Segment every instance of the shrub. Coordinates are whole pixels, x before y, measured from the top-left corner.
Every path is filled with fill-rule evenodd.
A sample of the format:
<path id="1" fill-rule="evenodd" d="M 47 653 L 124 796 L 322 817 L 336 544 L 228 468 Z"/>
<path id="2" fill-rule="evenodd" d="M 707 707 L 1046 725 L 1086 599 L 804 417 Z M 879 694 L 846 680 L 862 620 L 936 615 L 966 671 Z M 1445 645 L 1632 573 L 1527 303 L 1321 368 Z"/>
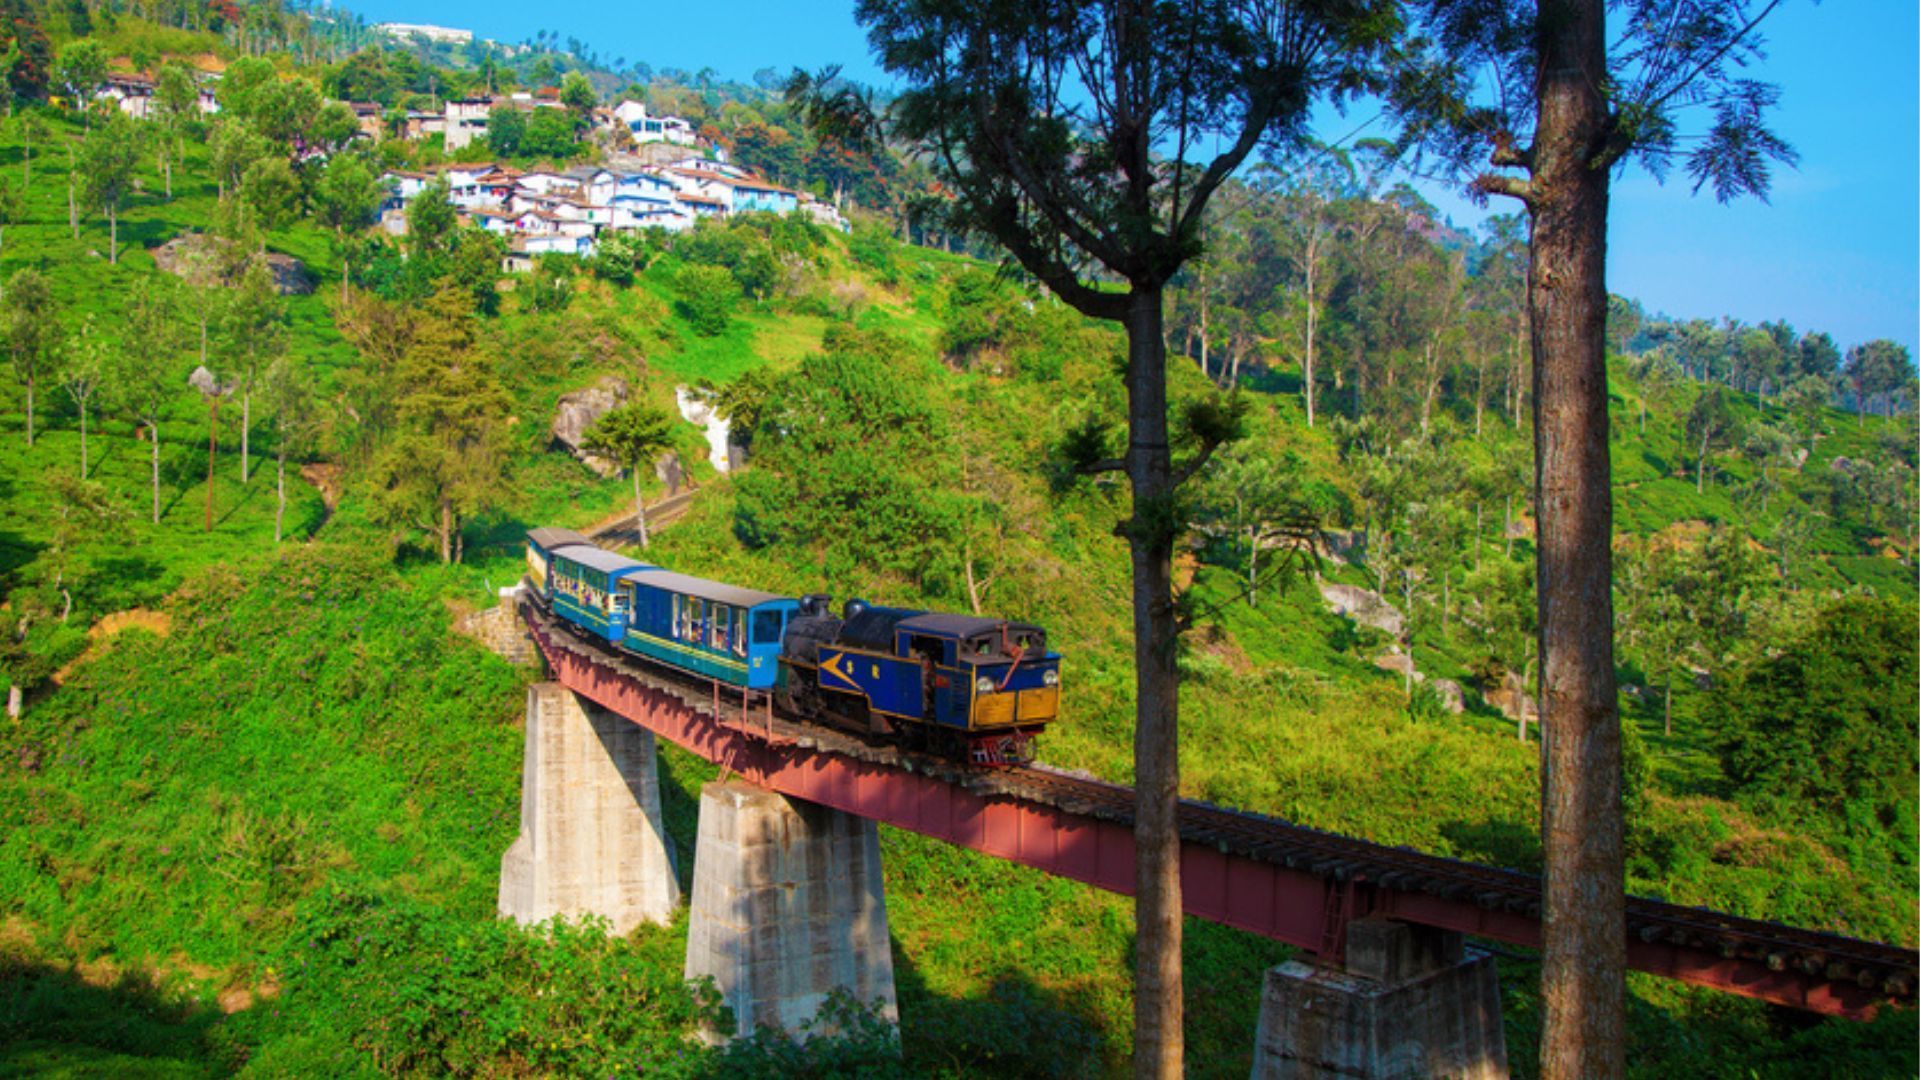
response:
<path id="1" fill-rule="evenodd" d="M 1899 819 L 1911 826 L 1910 809 L 1916 797 L 1915 747 L 1920 728 L 1915 712 L 1917 669 L 1913 640 L 1916 615 L 1912 606 L 1855 594 L 1828 606 L 1790 645 L 1735 675 L 1715 696 L 1715 711 L 1722 717 L 1718 752 L 1726 775 L 1749 800 L 1808 804 L 1831 811 L 1858 805 L 1889 826 Z"/>
<path id="2" fill-rule="evenodd" d="M 680 269 L 674 280 L 678 312 L 699 335 L 718 336 L 730 326 L 733 307 L 741 295 L 740 284 L 731 272 L 722 266 L 688 265 Z"/>

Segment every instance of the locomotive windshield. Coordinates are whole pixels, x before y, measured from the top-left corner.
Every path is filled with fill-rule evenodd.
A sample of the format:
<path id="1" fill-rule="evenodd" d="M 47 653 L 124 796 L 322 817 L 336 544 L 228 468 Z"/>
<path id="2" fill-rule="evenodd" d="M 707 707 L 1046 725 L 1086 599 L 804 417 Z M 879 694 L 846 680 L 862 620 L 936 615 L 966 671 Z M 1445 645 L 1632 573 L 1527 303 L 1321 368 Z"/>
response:
<path id="1" fill-rule="evenodd" d="M 981 663 L 1009 660 L 1016 654 L 1025 659 L 1033 659 L 1046 655 L 1046 642 L 1044 632 L 1032 626 L 1010 625 L 999 630 L 973 635 L 964 641 L 961 648 L 962 660 Z"/>

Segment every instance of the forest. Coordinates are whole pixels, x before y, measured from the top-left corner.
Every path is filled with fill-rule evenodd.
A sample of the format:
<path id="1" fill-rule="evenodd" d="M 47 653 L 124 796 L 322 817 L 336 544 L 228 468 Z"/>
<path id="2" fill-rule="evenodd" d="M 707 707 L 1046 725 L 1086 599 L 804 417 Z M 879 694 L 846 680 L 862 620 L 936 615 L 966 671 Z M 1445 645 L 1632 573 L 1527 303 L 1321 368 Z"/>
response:
<path id="1" fill-rule="evenodd" d="M 713 1051 L 692 1037 L 714 999 L 679 979 L 686 921 L 615 940 L 593 925 L 523 930 L 492 917 L 499 859 L 517 829 L 521 690 L 529 677 L 452 629 L 518 577 L 525 528 L 600 524 L 664 493 L 649 469 L 603 477 L 552 442 L 559 396 L 617 378 L 645 450 L 677 454 L 697 497 L 648 550 L 662 564 L 727 581 L 1034 620 L 1067 658 L 1067 715 L 1040 746 L 1046 762 L 1129 782 L 1133 695 L 1123 483 L 1075 467 L 1116 450 L 1126 344 L 944 218 L 925 163 L 852 137 L 791 91 L 835 80 L 763 71 L 750 85 L 610 58 L 541 32 L 515 48 L 386 43 L 350 14 L 270 4 L 0 0 L 8 102 L 0 129 L 0 340 L 12 376 L 0 397 L 0 668 L 22 708 L 0 731 L 0 1071 L 301 1074 L 1104 1075 L 1124 1073 L 1132 1039 L 1128 902 L 903 833 L 883 833 L 903 1027 L 805 1044 L 766 1034 Z M 1178 501 L 1183 794 L 1398 845 L 1536 872 L 1540 866 L 1532 434 L 1522 226 L 1509 217 L 1463 231 L 1397 180 L 1372 147 L 1316 147 L 1227 183 L 1209 211 L 1206 248 L 1172 284 L 1166 329 L 1177 446 L 1220 445 Z M 1913 359 L 1894 341 L 1837 341 L 1817 328 L 1667 317 L 1658 298 L 1611 298 L 1606 331 L 1631 892 L 1914 945 L 1917 458 Z M 383 170 L 450 161 L 437 139 L 359 138 L 343 98 L 399 112 L 506 86 L 550 89 L 576 105 L 487 149 L 499 161 L 592 161 L 623 151 L 587 134 L 591 105 L 625 96 L 693 121 L 711 149 L 844 207 L 852 230 L 749 214 L 503 274 L 498 239 L 462 222 L 441 186 L 415 199 L 404 238 L 377 227 Z M 1635 1075 L 1911 1076 L 1920 1063 L 1909 1014 L 1823 1022 L 1637 975 L 1630 981 L 1629 1053 Z M 1246 1074 L 1261 974 L 1289 950 L 1197 921 L 1187 928 L 1189 1060 L 1196 1075 Z M 1517 951 L 1500 959 L 1511 1057 L 1525 1076 L 1539 1038 L 1538 957 Z M 673 401 L 686 386 L 731 416 L 747 465 L 722 475 Z M 662 754 L 668 829 L 687 854 L 705 762 Z M 154 75 L 155 113 L 140 121 L 89 100 L 112 71 Z M 1372 592 L 1401 616 L 1391 631 L 1331 611 L 1324 589 Z M 219 114 L 197 109 L 199 73 L 214 67 Z"/>

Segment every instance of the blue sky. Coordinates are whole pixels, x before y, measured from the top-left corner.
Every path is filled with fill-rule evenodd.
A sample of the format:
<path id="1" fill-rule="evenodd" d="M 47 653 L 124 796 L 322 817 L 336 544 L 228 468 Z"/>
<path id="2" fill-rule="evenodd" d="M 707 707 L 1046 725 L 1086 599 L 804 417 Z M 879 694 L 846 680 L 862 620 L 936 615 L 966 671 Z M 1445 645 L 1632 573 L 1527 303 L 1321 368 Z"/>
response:
<path id="1" fill-rule="evenodd" d="M 1784 89 L 1776 128 L 1801 153 L 1800 167 L 1778 173 L 1770 205 L 1749 198 L 1723 207 L 1706 193 L 1694 197 L 1683 174 L 1661 186 L 1640 170 L 1630 170 L 1614 187 L 1609 243 L 1609 288 L 1679 318 L 1731 316 L 1750 322 L 1783 317 L 1800 329 L 1824 329 L 1845 346 L 1876 337 L 1893 338 L 1920 356 L 1920 72 L 1920 4 L 1907 0 L 1788 0 L 1765 24 L 1769 58 L 1758 73 Z M 518 42 L 545 28 L 588 42 L 602 54 L 693 71 L 710 66 L 722 76 L 746 82 L 757 69 L 842 63 L 851 77 L 885 86 L 852 13 L 852 4 L 724 0 L 718 3 L 534 9 L 503 0 L 351 0 L 346 5 L 373 21 L 414 21 L 462 27 L 499 41 Z M 1478 210 L 1431 185 L 1428 195 L 1463 225 L 1477 220 Z M 1345 135 L 1364 115 L 1332 123 L 1325 136 Z"/>

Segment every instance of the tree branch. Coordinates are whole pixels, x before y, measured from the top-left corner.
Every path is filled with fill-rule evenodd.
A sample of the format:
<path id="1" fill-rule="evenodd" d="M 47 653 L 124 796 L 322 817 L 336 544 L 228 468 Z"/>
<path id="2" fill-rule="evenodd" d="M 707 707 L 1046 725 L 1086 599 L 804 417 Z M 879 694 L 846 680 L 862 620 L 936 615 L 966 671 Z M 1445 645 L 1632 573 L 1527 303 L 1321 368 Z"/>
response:
<path id="1" fill-rule="evenodd" d="M 1483 194 L 1494 195 L 1501 195 L 1513 198 L 1529 206 L 1533 205 L 1533 195 L 1529 180 L 1497 174 L 1488 173 L 1477 176 L 1471 183 L 1472 189 Z"/>

